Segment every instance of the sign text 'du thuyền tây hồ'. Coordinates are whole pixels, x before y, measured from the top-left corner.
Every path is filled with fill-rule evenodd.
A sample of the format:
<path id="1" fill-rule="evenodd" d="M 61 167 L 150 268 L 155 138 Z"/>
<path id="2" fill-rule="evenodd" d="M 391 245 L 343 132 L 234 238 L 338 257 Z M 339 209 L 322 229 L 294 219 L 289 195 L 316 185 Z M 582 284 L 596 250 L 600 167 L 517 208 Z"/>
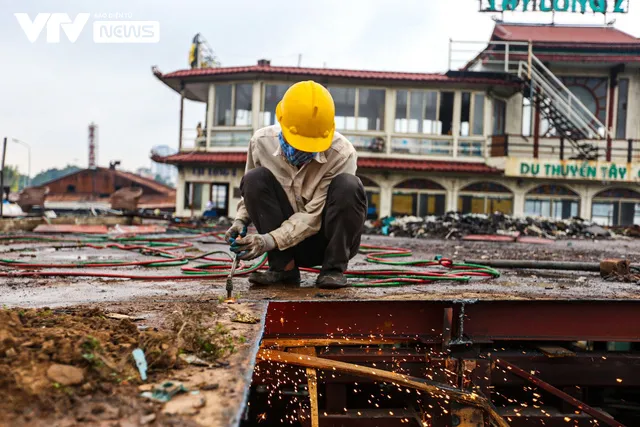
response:
<path id="1" fill-rule="evenodd" d="M 506 163 L 505 172 L 506 176 L 548 179 L 582 180 L 616 182 L 640 182 L 640 164 L 616 162 L 583 161 L 575 160 L 537 160 L 529 158 L 509 158 Z"/>
<path id="2" fill-rule="evenodd" d="M 553 12 L 586 13 L 628 13 L 630 0 L 480 0 L 480 11 L 483 12 Z"/>

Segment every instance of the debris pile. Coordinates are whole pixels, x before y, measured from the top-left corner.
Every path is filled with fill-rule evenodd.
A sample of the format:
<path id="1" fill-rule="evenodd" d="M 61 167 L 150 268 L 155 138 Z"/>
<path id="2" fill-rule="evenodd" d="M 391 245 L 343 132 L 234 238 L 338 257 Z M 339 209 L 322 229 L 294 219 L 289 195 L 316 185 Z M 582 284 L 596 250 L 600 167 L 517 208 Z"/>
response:
<path id="1" fill-rule="evenodd" d="M 456 239 L 475 234 L 489 235 L 494 234 L 516 236 L 530 236 L 554 239 L 577 238 L 606 238 L 624 236 L 635 237 L 640 235 L 638 226 L 622 230 L 608 230 L 595 223 L 577 217 L 564 220 L 556 220 L 545 218 L 517 217 L 496 213 L 490 215 L 480 214 L 460 214 L 451 212 L 441 216 L 430 216 L 424 217 L 408 216 L 396 218 L 388 217 L 373 221 L 367 221 L 365 225 L 365 232 L 369 234 L 385 235 L 399 237 Z"/>

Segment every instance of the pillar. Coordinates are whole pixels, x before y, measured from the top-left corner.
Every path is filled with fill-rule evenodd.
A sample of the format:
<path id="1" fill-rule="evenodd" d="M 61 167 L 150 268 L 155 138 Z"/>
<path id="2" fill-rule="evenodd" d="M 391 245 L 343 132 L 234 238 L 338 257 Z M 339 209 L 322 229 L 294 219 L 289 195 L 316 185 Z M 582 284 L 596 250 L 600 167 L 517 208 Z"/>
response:
<path id="1" fill-rule="evenodd" d="M 182 151 L 183 135 L 183 123 L 184 101 L 184 84 L 182 83 L 181 82 L 180 99 L 179 123 L 179 144 L 178 151 Z"/>
<path id="2" fill-rule="evenodd" d="M 380 218 L 391 216 L 392 208 L 392 198 L 393 188 L 390 182 L 382 182 L 380 185 L 380 213 L 379 211 Z"/>
<path id="3" fill-rule="evenodd" d="M 459 90 L 454 93 L 453 113 L 452 136 L 453 136 L 452 149 L 452 155 L 454 158 L 458 157 L 458 151 L 459 139 L 461 124 L 460 122 L 461 118 L 461 110 L 462 94 Z"/>
<path id="4" fill-rule="evenodd" d="M 524 212 L 525 210 L 525 205 L 526 191 L 518 187 L 513 194 L 513 215 L 517 217 L 522 217 L 526 214 Z"/>
<path id="5" fill-rule="evenodd" d="M 461 182 L 457 179 L 453 179 L 451 185 L 447 191 L 447 211 L 451 212 L 452 211 L 454 212 L 458 210 L 458 204 L 459 190 L 461 187 Z"/>
<path id="6" fill-rule="evenodd" d="M 262 82 L 258 81 L 253 83 L 252 96 L 252 105 L 251 103 L 252 111 L 252 127 L 254 132 L 263 126 L 262 121 L 261 115 L 262 105 Z"/>
<path id="7" fill-rule="evenodd" d="M 385 95 L 385 108 L 384 127 L 386 134 L 385 140 L 386 139 L 385 151 L 388 155 L 392 153 L 392 134 L 395 130 L 395 121 L 396 95 L 396 91 L 391 89 L 387 89 Z"/>
<path id="8" fill-rule="evenodd" d="M 185 193 L 185 180 L 184 167 L 180 166 L 178 169 L 178 173 L 176 187 L 176 216 L 185 216 L 183 209 L 183 205 L 185 196 L 184 191 Z"/>
<path id="9" fill-rule="evenodd" d="M 211 141 L 212 129 L 214 121 L 214 110 L 215 90 L 215 86 L 212 84 L 210 84 L 208 93 L 206 125 L 206 147 L 207 149 L 211 147 Z"/>
<path id="10" fill-rule="evenodd" d="M 590 188 L 591 187 L 586 187 L 584 191 L 581 192 L 580 207 L 580 217 L 586 220 L 590 220 L 592 217 L 592 208 L 593 196 L 595 193 L 594 189 Z"/>

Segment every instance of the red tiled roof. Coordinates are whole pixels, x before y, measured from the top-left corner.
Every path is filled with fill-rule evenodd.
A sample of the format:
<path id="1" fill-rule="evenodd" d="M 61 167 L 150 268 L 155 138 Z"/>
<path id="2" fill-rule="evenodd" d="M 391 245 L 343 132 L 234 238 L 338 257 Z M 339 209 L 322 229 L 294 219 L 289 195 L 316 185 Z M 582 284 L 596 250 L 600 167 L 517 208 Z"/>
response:
<path id="1" fill-rule="evenodd" d="M 154 162 L 172 164 L 205 164 L 209 163 L 213 164 L 220 163 L 228 163 L 245 164 L 247 156 L 245 152 L 228 153 L 198 152 L 191 152 L 187 153 L 178 153 L 167 156 L 161 156 L 154 154 L 151 158 Z"/>
<path id="2" fill-rule="evenodd" d="M 456 172 L 471 173 L 494 174 L 500 174 L 502 171 L 482 163 L 463 162 L 453 161 L 432 161 L 405 159 L 385 158 L 367 158 L 358 158 L 358 168 L 405 170 L 437 172 Z"/>
<path id="3" fill-rule="evenodd" d="M 283 66 L 258 65 L 245 66 L 193 69 L 181 70 L 165 74 L 160 73 L 156 68 L 154 71 L 155 75 L 162 80 L 167 79 L 186 78 L 204 76 L 223 76 L 248 73 L 259 73 L 275 75 L 292 75 L 318 77 L 327 77 L 350 78 L 364 80 L 374 79 L 379 80 L 413 81 L 447 83 L 505 84 L 501 80 L 482 78 L 456 77 L 449 77 L 444 74 L 434 73 L 419 73 L 376 71 L 355 70 L 320 68 L 289 67 Z"/>
<path id="4" fill-rule="evenodd" d="M 593 44 L 601 45 L 606 44 L 640 44 L 640 39 L 612 27 L 563 26 L 541 25 L 520 25 L 496 24 L 492 36 L 492 40 L 514 41 L 529 41 L 541 43 L 574 44 L 578 45 Z"/>
<path id="5" fill-rule="evenodd" d="M 365 169 L 382 169 L 405 170 L 436 172 L 459 172 L 468 173 L 501 174 L 501 170 L 479 163 L 451 161 L 437 161 L 406 159 L 386 158 L 378 158 L 360 157 L 358 160 L 358 167 Z M 242 164 L 246 162 L 246 153 L 225 153 L 194 152 L 190 153 L 180 153 L 165 157 L 157 156 L 152 157 L 153 160 L 160 163 L 181 164 L 216 164 L 223 163 Z"/>

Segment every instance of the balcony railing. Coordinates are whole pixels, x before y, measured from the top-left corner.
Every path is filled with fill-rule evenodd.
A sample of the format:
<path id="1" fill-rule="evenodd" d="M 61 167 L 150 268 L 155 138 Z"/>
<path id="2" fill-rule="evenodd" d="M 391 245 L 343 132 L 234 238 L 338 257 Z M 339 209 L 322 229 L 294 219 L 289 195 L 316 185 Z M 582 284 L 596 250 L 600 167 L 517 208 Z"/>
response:
<path id="1" fill-rule="evenodd" d="M 493 135 L 489 150 L 490 157 L 515 157 L 563 160 L 569 160 L 577 158 L 580 153 L 568 141 L 561 137 L 541 138 L 536 149 L 532 137 L 526 137 L 518 135 Z M 640 162 L 640 139 L 629 139 L 625 140 L 611 140 L 611 162 Z M 597 159 L 603 161 L 607 159 L 607 140 L 590 140 L 585 142 L 597 147 Z"/>

